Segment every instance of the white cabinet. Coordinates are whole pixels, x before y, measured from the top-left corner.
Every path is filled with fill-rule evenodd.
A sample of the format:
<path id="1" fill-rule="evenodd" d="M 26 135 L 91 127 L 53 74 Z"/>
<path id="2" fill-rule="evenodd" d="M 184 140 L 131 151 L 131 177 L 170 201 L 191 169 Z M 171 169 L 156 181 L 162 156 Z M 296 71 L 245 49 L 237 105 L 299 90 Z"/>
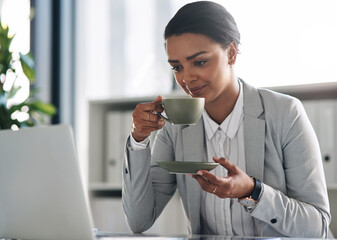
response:
<path id="1" fill-rule="evenodd" d="M 309 101 L 303 101 L 303 105 L 312 124 L 317 136 L 320 146 L 322 158 L 326 181 L 328 188 L 331 189 L 335 188 L 337 181 L 337 173 L 336 175 L 337 167 L 337 133 L 336 129 L 337 125 L 337 100 L 317 100 L 313 101 L 311 100 Z"/>

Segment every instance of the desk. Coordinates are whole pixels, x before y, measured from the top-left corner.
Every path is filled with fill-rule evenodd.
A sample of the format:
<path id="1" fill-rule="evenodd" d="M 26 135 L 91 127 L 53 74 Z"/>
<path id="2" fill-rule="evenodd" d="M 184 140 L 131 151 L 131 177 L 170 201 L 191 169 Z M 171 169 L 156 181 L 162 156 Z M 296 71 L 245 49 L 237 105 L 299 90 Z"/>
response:
<path id="1" fill-rule="evenodd" d="M 105 233 L 101 232 L 97 234 L 97 240 L 140 240 L 144 239 L 151 240 L 256 240 L 260 239 L 279 240 L 317 240 L 321 238 L 293 238 L 265 237 L 245 237 L 233 236 L 211 235 L 170 235 L 136 234 L 128 234 L 120 233 L 122 234 L 114 233 Z M 10 239 L 1 239 L 0 240 L 12 240 Z M 329 239 L 334 239 L 333 237 Z"/>
<path id="2" fill-rule="evenodd" d="M 316 240 L 321 238 L 294 238 L 264 237 L 244 237 L 234 236 L 212 235 L 170 235 L 136 234 L 117 234 L 105 233 L 101 232 L 99 233 L 98 234 L 98 239 L 101 240 L 109 240 L 113 239 L 128 240 L 132 240 L 130 239 L 136 240 L 140 239 L 159 240 L 249 240 L 262 239 L 283 240 L 281 239 L 288 240 L 299 240 L 297 239 L 306 240 Z"/>

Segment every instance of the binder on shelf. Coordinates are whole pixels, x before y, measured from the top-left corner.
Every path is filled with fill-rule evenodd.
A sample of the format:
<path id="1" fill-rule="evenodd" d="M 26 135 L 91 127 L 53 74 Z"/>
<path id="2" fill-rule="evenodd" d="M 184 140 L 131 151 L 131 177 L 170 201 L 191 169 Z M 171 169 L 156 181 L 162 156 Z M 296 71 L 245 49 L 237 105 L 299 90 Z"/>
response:
<path id="1" fill-rule="evenodd" d="M 133 120 L 132 116 L 133 110 L 129 110 L 127 111 L 123 111 L 122 114 L 122 121 L 121 128 L 123 132 L 121 140 L 123 143 L 124 145 L 126 141 L 131 132 Z"/>
<path id="2" fill-rule="evenodd" d="M 123 119 L 121 111 L 111 111 L 106 113 L 106 130 L 105 135 L 106 133 L 105 150 L 105 167 L 104 171 L 105 177 L 105 181 L 110 183 L 119 184 L 121 185 L 122 181 L 122 170 L 123 144 L 121 141 L 124 132 L 122 131 L 121 127 Z"/>

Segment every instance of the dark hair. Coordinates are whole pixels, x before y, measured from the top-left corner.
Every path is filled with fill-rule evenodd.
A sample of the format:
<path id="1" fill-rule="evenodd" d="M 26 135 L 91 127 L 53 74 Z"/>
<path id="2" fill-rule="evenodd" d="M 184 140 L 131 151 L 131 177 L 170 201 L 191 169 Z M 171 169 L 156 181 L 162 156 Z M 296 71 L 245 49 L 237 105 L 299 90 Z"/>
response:
<path id="1" fill-rule="evenodd" d="M 214 41 L 220 44 L 225 48 L 232 42 L 235 42 L 238 46 L 240 43 L 240 35 L 235 21 L 231 14 L 221 5 L 210 1 L 200 1 L 187 4 L 178 10 L 178 11 L 166 26 L 164 36 L 165 40 L 171 36 L 175 35 L 179 35 L 185 33 L 189 33 L 202 34 L 208 37 Z"/>

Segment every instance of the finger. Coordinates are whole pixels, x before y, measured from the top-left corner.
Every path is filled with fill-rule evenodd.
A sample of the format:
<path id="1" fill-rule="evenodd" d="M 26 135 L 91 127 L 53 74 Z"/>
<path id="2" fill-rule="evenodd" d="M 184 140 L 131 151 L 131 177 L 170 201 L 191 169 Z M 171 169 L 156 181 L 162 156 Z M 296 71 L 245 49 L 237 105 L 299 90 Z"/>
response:
<path id="1" fill-rule="evenodd" d="M 141 103 L 137 105 L 132 115 L 133 119 L 133 120 L 138 119 L 140 119 L 146 121 L 155 121 L 159 120 L 159 117 L 154 113 L 154 109 L 155 109 L 154 103 Z"/>
<path id="2" fill-rule="evenodd" d="M 156 103 L 152 102 L 147 102 L 149 103 L 141 103 L 137 104 L 136 109 L 135 107 L 135 112 L 141 111 L 144 112 L 146 111 L 147 112 L 155 111 L 156 109 Z"/>
<path id="3" fill-rule="evenodd" d="M 141 103 L 137 104 L 136 109 L 135 107 L 135 112 L 150 112 L 154 113 L 159 112 L 163 112 L 163 110 L 162 106 L 158 103 L 162 102 L 162 98 L 163 97 L 159 96 L 153 101 L 155 102 L 145 103 Z"/>
<path id="4" fill-rule="evenodd" d="M 212 183 L 203 177 L 199 175 L 192 175 L 192 177 L 196 179 L 203 190 L 211 193 L 214 193 L 214 190 L 217 185 L 217 184 Z"/>
<path id="5" fill-rule="evenodd" d="M 197 175 L 201 176 L 206 179 L 207 179 L 207 181 L 215 185 L 218 185 L 222 183 L 218 176 L 215 175 L 205 170 L 199 170 L 197 173 Z"/>
<path id="6" fill-rule="evenodd" d="M 154 113 L 145 111 L 146 112 L 141 112 L 133 115 L 133 122 L 136 122 L 138 126 L 139 125 L 148 126 L 164 125 L 165 121 L 161 117 Z"/>
<path id="7" fill-rule="evenodd" d="M 154 100 L 155 108 L 155 112 L 160 113 L 158 112 L 163 112 L 163 108 L 159 103 L 163 101 L 163 98 L 160 96 L 159 96 Z"/>
<path id="8" fill-rule="evenodd" d="M 155 104 L 155 111 L 158 112 L 162 112 L 163 110 L 162 106 L 159 103 L 163 102 L 163 100 L 162 96 L 158 96 L 154 101 L 153 103 Z"/>
<path id="9" fill-rule="evenodd" d="M 159 121 L 163 123 L 165 122 L 164 119 L 163 119 L 157 114 L 152 112 L 148 112 L 148 120 L 152 122 L 157 122 Z"/>
<path id="10" fill-rule="evenodd" d="M 142 141 L 149 136 L 154 131 L 158 130 L 163 127 L 163 125 L 159 125 L 154 127 L 146 127 L 142 126 L 138 127 L 133 123 L 132 129 L 131 132 L 133 137 L 137 142 L 141 142 Z"/>
<path id="11" fill-rule="evenodd" d="M 225 158 L 213 157 L 213 160 L 221 165 L 225 168 L 230 172 L 236 171 L 236 167 L 237 167 L 236 165 L 232 163 L 228 160 Z"/>
<path id="12" fill-rule="evenodd" d="M 140 129 L 135 127 L 135 129 L 136 129 L 138 133 L 148 136 L 152 133 L 151 132 L 158 130 L 158 127 L 143 127 Z"/>
<path id="13" fill-rule="evenodd" d="M 155 107 L 155 111 L 156 113 L 160 113 L 164 111 L 164 109 L 160 103 L 156 103 Z"/>
<path id="14" fill-rule="evenodd" d="M 138 129 L 149 128 L 154 128 L 152 129 L 157 130 L 161 128 L 162 128 L 165 123 L 165 121 L 160 119 L 156 121 L 149 121 L 148 119 L 134 118 L 133 122 L 134 126 L 134 128 L 138 130 Z M 146 115 L 149 116 L 149 114 Z"/>

